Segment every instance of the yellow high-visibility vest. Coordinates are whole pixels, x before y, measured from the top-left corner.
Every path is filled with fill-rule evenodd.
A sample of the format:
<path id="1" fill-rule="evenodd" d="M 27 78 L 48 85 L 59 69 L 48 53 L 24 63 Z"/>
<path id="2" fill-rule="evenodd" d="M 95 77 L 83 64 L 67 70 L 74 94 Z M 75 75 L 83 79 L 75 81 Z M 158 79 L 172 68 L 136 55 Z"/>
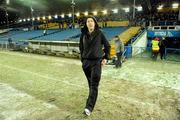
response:
<path id="1" fill-rule="evenodd" d="M 157 51 L 158 53 L 159 49 L 160 49 L 158 43 L 159 45 L 159 41 L 155 40 L 152 40 L 152 51 Z"/>

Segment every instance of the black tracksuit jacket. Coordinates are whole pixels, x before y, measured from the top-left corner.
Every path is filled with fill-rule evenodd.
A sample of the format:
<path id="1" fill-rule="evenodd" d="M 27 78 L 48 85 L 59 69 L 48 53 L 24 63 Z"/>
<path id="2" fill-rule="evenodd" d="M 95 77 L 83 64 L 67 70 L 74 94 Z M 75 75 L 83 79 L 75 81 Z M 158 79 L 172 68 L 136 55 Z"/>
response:
<path id="1" fill-rule="evenodd" d="M 87 33 L 87 34 L 82 33 L 80 37 L 80 41 L 79 46 L 81 57 L 81 62 L 83 59 L 92 60 L 105 59 L 109 59 L 110 49 L 110 45 L 109 43 L 102 32 L 103 31 L 97 30 L 96 30 L 91 33 L 92 34 Z"/>

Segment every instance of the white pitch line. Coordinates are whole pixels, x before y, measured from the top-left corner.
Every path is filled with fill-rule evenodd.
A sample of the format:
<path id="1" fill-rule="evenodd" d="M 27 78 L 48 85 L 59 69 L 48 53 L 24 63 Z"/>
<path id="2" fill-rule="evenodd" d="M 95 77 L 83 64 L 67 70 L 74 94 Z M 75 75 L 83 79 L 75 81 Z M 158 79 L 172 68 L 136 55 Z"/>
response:
<path id="1" fill-rule="evenodd" d="M 27 116 L 35 116 L 39 114 L 44 114 L 52 111 L 53 110 L 59 110 L 59 109 L 56 105 L 44 102 L 45 101 L 39 100 L 28 94 L 23 92 L 16 89 L 15 89 L 9 85 L 4 83 L 0 83 L 0 119 L 7 120 L 16 120 L 21 119 Z M 4 109 L 1 109 L 2 108 Z"/>
<path id="2" fill-rule="evenodd" d="M 73 64 L 74 65 L 81 65 L 81 64 L 80 60 L 75 59 L 74 58 L 72 62 L 72 59 L 64 58 L 61 57 L 57 58 L 59 57 L 46 56 L 35 54 L 36 55 L 32 54 L 22 54 L 18 53 L 14 54 L 16 53 L 6 52 L 0 52 L 0 54 L 4 54 L 13 56 L 17 56 L 22 57 L 29 58 L 33 59 L 31 58 L 35 59 L 40 60 L 47 60 L 56 59 L 53 61 L 58 62 L 59 62 L 71 65 Z M 68 61 L 71 60 L 71 62 Z"/>
<path id="3" fill-rule="evenodd" d="M 23 69 L 18 68 L 6 65 L 4 65 L 0 64 L 0 66 L 10 69 L 18 71 L 24 73 L 28 74 L 32 74 L 32 75 L 47 79 L 52 80 L 59 81 L 68 85 L 79 87 L 84 88 L 84 87 L 79 85 L 68 82 L 68 80 L 66 80 L 63 78 L 61 78 L 61 80 L 53 78 L 54 77 L 50 77 L 39 73 L 34 73 L 34 72 Z"/>
<path id="4" fill-rule="evenodd" d="M 156 104 L 145 102 L 139 101 L 132 98 L 122 97 L 116 95 L 112 93 L 106 92 L 101 92 L 103 91 L 99 92 L 110 97 L 114 97 L 116 99 L 128 101 L 130 103 L 135 103 L 143 105 L 146 105 L 157 106 Z M 53 80 L 57 80 L 59 79 L 55 79 L 51 77 L 50 77 L 37 73 L 36 73 L 22 69 L 13 67 L 12 66 L 4 65 L 0 64 L 0 66 L 8 68 L 14 70 L 19 71 L 25 73 L 31 74 L 47 79 Z M 86 89 L 84 88 L 86 87 L 82 86 L 75 84 L 70 83 L 66 80 L 63 81 L 62 79 L 60 82 L 65 83 L 65 84 L 77 87 L 80 87 Z"/>
<path id="5" fill-rule="evenodd" d="M 59 79 L 55 79 L 55 78 L 44 75 L 37 73 L 36 73 L 29 71 L 23 69 L 17 68 L 10 66 L 0 64 L 1 66 L 15 70 L 19 70 L 18 71 L 26 73 L 31 74 L 47 79 L 59 81 Z M 123 100 L 127 101 L 131 103 L 135 103 L 143 105 L 156 106 L 158 105 L 151 103 L 147 102 L 143 102 L 133 99 L 134 98 L 121 97 L 117 95 L 111 93 L 111 95 L 117 99 Z M 59 82 L 65 83 L 65 84 L 77 87 L 84 88 L 85 90 L 85 88 L 82 84 L 81 86 L 76 84 L 70 83 L 69 84 L 68 80 L 64 80 L 66 79 L 62 80 Z M 33 56 L 22 55 L 18 54 L 18 55 L 16 54 L 15 56 L 30 57 L 31 57 Z M 101 92 L 103 91 L 99 92 L 105 95 L 109 95 L 109 93 L 107 92 Z M 34 58 L 38 59 L 42 59 L 41 57 L 37 56 L 34 57 Z M 13 55 L 15 54 L 9 53 L 3 53 L 6 54 Z M 65 63 L 67 62 L 63 60 L 62 60 L 59 61 Z M 42 58 L 45 59 L 47 58 Z M 69 63 L 68 61 L 67 63 Z"/>

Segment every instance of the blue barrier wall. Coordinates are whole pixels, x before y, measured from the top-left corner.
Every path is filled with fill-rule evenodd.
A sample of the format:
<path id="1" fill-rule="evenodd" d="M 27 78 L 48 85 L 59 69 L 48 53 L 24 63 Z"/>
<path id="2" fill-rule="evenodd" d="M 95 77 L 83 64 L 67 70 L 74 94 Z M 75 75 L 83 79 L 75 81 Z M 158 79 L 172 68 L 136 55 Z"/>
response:
<path id="1" fill-rule="evenodd" d="M 180 39 L 180 30 L 172 30 L 174 31 L 168 30 L 158 30 L 156 31 L 147 31 L 147 36 L 151 38 L 156 37 L 179 37 Z"/>
<path id="2" fill-rule="evenodd" d="M 128 46 L 125 46 L 126 53 L 125 54 L 126 58 L 131 58 L 132 56 L 132 47 L 129 43 Z"/>

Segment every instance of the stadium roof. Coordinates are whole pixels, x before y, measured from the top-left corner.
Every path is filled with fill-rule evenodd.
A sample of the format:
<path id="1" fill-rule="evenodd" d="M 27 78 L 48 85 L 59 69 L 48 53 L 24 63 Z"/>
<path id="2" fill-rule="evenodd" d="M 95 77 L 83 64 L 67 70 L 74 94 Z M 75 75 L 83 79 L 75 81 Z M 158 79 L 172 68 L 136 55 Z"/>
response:
<path id="1" fill-rule="evenodd" d="M 13 18 L 26 17 L 30 17 L 31 15 L 31 10 L 33 10 L 35 16 L 52 15 L 65 13 L 66 14 L 70 13 L 72 10 L 71 5 L 71 1 L 73 0 L 7 0 L 9 3 L 10 4 L 6 5 L 6 0 L 2 0 L 0 0 L 0 22 L 1 20 L 1 19 L 5 18 L 5 8 L 7 7 L 8 12 Z M 97 10 L 119 8 L 128 7 L 132 8 L 134 1 L 134 0 L 74 0 L 76 4 L 75 5 L 75 12 L 81 12 Z M 152 6 L 155 4 L 167 3 L 171 3 L 174 1 L 178 2 L 180 0 L 135 0 L 136 1 L 136 5 L 140 5 L 142 6 L 144 11 L 148 11 L 151 10 Z"/>
<path id="2" fill-rule="evenodd" d="M 17 12 L 21 14 L 22 15 L 27 15 L 27 14 L 30 10 L 31 5 L 35 11 L 40 14 L 45 14 L 49 13 L 54 14 L 58 12 L 62 13 L 63 12 L 71 12 L 71 1 L 73 0 L 9 0 L 10 2 L 10 4 L 8 6 L 8 10 L 11 11 Z M 76 11 L 81 11 L 98 9 L 105 8 L 107 9 L 113 7 L 121 7 L 125 5 L 126 6 L 132 5 L 133 1 L 134 0 L 74 0 L 76 4 Z M 1 8 L 2 10 L 5 5 L 6 4 L 3 4 L 5 0 L 1 0 L 0 5 L 1 3 Z M 137 0 L 137 2 L 138 4 L 142 2 L 144 0 Z"/>

